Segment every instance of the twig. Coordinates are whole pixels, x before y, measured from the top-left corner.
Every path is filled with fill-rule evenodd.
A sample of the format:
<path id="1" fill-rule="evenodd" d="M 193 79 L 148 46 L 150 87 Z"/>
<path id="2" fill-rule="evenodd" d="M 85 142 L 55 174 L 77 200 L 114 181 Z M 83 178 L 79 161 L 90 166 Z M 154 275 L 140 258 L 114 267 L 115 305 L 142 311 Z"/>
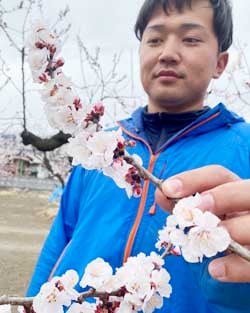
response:
<path id="1" fill-rule="evenodd" d="M 34 298 L 32 297 L 16 297 L 4 295 L 0 297 L 0 305 L 3 305 L 8 304 L 18 306 L 18 305 L 22 305 L 27 307 L 31 307 L 33 303 Z M 93 287 L 87 291 L 82 293 L 78 298 L 77 301 L 78 303 L 82 303 L 85 299 L 90 298 L 100 298 L 100 299 L 104 298 L 104 299 L 108 296 L 121 296 L 121 290 L 114 291 L 110 293 L 104 292 L 100 292 L 96 291 Z"/>
<path id="2" fill-rule="evenodd" d="M 25 72 L 24 68 L 25 58 L 25 47 L 22 47 L 21 54 L 21 65 L 22 83 L 22 99 L 23 117 L 23 127 L 24 131 L 28 130 L 26 128 L 26 92 L 25 87 L 26 89 L 25 80 Z"/>
<path id="3" fill-rule="evenodd" d="M 78 297 L 77 301 L 78 303 L 82 303 L 85 299 L 90 298 L 97 298 L 104 299 L 108 297 L 106 296 L 121 296 L 121 290 L 117 290 L 109 293 L 105 292 L 99 292 L 94 289 L 95 288 L 90 288 L 88 291 L 84 292 Z"/>
<path id="4" fill-rule="evenodd" d="M 234 253 L 240 256 L 246 260 L 250 262 L 250 251 L 245 247 L 241 245 L 233 240 L 232 240 L 230 245 L 229 246 L 228 250 L 229 250 Z"/>
<path id="5" fill-rule="evenodd" d="M 0 305 L 10 304 L 11 305 L 20 305 L 31 306 L 33 302 L 34 297 L 15 297 L 4 295 L 2 296 L 0 296 Z"/>
<path id="6" fill-rule="evenodd" d="M 58 173 L 55 173 L 48 157 L 47 156 L 46 152 L 44 152 L 43 162 L 48 171 L 55 177 L 60 181 L 62 187 L 64 187 L 65 184 L 64 181 L 63 177 Z"/>
<path id="7" fill-rule="evenodd" d="M 163 180 L 161 180 L 156 177 L 146 169 L 139 164 L 133 157 L 127 154 L 124 157 L 124 159 L 127 163 L 132 165 L 132 166 L 136 167 L 139 172 L 140 177 L 145 180 L 149 180 L 158 188 L 162 191 L 162 184 Z"/>

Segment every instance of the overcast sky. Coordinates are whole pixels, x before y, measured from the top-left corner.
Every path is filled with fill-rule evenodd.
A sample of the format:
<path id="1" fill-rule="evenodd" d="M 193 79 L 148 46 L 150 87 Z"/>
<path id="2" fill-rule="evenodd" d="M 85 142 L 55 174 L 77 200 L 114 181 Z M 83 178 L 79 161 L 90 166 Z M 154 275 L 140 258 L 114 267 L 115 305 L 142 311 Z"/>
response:
<path id="1" fill-rule="evenodd" d="M 79 66 L 79 56 L 74 39 L 76 34 L 79 34 L 86 45 L 90 48 L 101 46 L 106 62 L 106 65 L 111 64 L 112 53 L 121 51 L 123 54 L 121 64 L 119 68 L 121 74 L 125 73 L 129 76 L 133 76 L 136 88 L 136 95 L 140 95 L 143 93 L 139 83 L 138 58 L 138 43 L 134 36 L 133 29 L 137 14 L 143 0 L 69 0 L 44 0 L 45 15 L 49 20 L 53 20 L 53 15 L 68 4 L 70 8 L 68 19 L 72 24 L 71 35 L 64 48 L 62 55 L 66 60 L 68 73 L 73 79 L 77 78 L 77 69 Z M 235 31 L 234 37 L 243 44 L 247 44 L 250 38 L 249 32 L 250 26 L 249 12 L 250 12 L 250 0 L 233 0 L 233 8 Z M 11 86 L 0 92 L 0 112 L 1 116 L 14 116 L 20 109 L 20 99 Z M 2 54 L 6 59 L 11 70 L 12 75 L 18 67 L 19 61 L 14 52 L 13 49 L 9 48 L 4 36 L 0 33 L 1 46 Z M 34 106 L 29 108 L 30 116 L 35 110 L 37 118 L 35 118 L 33 113 L 33 124 L 39 124 L 38 120 L 42 121 L 42 105 L 38 97 L 32 100 Z M 9 22 L 16 28 L 22 17 L 10 15 Z M 9 7 L 20 1 L 15 0 L 2 0 L 2 4 Z M 131 52 L 133 55 L 133 63 L 134 61 L 133 73 L 131 73 Z M 250 64 L 250 50 L 248 46 L 246 55 Z M 7 122 L 0 119 L 0 132 L 2 127 Z M 232 60 L 234 57 L 234 52 L 232 52 Z"/>

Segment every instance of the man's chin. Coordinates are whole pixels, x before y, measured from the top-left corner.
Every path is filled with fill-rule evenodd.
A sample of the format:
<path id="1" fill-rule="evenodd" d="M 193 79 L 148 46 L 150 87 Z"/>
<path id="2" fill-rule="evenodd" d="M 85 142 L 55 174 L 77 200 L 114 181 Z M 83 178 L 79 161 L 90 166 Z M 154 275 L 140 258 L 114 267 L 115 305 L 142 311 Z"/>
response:
<path id="1" fill-rule="evenodd" d="M 173 113 L 177 112 L 181 112 L 186 109 L 186 107 L 180 99 L 176 97 L 171 96 L 173 97 L 167 96 L 169 97 L 163 97 L 156 99 L 152 101 L 150 99 L 149 104 L 149 111 L 160 112 L 158 111 L 165 112 L 173 112 Z"/>

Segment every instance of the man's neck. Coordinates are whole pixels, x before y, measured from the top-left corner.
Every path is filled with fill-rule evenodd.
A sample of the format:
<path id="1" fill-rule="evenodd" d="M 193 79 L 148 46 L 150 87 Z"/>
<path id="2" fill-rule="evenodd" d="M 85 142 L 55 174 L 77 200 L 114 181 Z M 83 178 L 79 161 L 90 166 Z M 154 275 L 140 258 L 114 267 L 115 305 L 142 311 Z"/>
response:
<path id="1" fill-rule="evenodd" d="M 162 104 L 158 104 L 152 103 L 149 99 L 149 105 L 148 103 L 147 109 L 148 113 L 166 113 L 175 114 L 193 112 L 198 111 L 203 109 L 204 108 L 204 104 L 203 103 L 193 104 L 195 105 L 171 104 L 165 104 L 167 103 Z"/>
<path id="2" fill-rule="evenodd" d="M 144 128 L 148 141 L 149 145 L 150 145 L 153 152 L 158 151 L 160 147 L 165 144 L 167 140 L 173 136 L 178 132 L 193 122 L 202 115 L 206 113 L 210 108 L 208 107 L 204 107 L 198 110 L 178 113 L 173 113 L 161 112 L 153 113 L 149 113 L 146 106 L 142 114 Z"/>

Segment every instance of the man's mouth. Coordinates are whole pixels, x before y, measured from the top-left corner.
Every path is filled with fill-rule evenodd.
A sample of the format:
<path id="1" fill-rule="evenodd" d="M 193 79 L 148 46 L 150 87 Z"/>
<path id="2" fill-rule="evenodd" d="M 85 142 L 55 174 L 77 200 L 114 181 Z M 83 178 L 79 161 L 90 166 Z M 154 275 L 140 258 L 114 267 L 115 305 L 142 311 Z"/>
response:
<path id="1" fill-rule="evenodd" d="M 156 75 L 157 79 L 159 77 L 165 78 L 163 77 L 169 78 L 167 77 L 172 78 L 183 78 L 183 75 L 180 74 L 173 70 L 160 70 Z"/>

